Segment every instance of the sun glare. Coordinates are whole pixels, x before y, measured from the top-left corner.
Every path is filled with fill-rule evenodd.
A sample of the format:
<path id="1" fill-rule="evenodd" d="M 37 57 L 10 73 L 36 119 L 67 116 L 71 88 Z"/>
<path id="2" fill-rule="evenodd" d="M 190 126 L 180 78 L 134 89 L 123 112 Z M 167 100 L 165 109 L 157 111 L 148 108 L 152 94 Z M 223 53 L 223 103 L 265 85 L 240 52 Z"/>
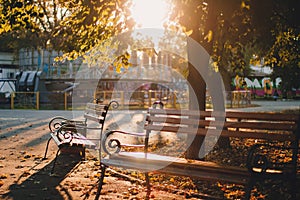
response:
<path id="1" fill-rule="evenodd" d="M 133 4 L 131 10 L 132 16 L 133 18 L 136 22 L 139 28 L 162 28 L 163 26 L 163 22 L 166 18 L 170 10 L 168 4 L 163 0 L 132 0 Z"/>

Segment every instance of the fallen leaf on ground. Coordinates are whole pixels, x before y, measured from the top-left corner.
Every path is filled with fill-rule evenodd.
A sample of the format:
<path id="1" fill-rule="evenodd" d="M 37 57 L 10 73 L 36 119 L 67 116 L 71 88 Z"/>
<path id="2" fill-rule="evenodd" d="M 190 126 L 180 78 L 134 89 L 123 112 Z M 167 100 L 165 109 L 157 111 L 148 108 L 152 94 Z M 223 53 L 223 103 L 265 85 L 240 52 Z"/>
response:
<path id="1" fill-rule="evenodd" d="M 0 179 L 7 179 L 8 177 L 9 176 L 5 174 L 1 174 L 0 177 Z"/>

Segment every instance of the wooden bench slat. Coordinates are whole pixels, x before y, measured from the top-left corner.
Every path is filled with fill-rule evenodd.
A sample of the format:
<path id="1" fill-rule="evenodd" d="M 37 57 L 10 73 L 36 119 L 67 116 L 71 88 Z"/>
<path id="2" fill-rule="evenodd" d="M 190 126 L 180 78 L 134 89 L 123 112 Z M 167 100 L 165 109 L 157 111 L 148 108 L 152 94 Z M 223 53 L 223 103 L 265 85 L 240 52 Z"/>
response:
<path id="1" fill-rule="evenodd" d="M 200 180 L 211 181 L 216 181 L 228 183 L 245 184 L 247 183 L 250 178 L 250 176 L 246 169 L 244 175 L 233 173 L 237 171 L 232 171 L 232 173 L 226 173 L 218 171 L 213 172 L 205 170 L 201 170 L 195 169 L 192 167 L 186 168 L 188 167 L 182 168 L 180 168 L 175 165 L 172 164 L 161 170 L 160 171 L 167 174 L 174 175 L 187 176 L 202 179 Z"/>
<path id="2" fill-rule="evenodd" d="M 183 115 L 190 116 L 194 116 L 199 118 L 201 116 L 205 116 L 206 112 L 207 114 L 211 113 L 211 112 L 191 110 L 181 110 L 165 109 L 157 109 L 149 108 L 148 112 L 150 116 L 151 115 L 160 115 L 165 116 L 163 115 L 185 116 Z"/>
<path id="3" fill-rule="evenodd" d="M 185 127 L 175 126 L 157 125 L 153 124 L 149 124 L 145 126 L 145 130 L 160 131 L 178 133 L 193 134 L 197 135 L 196 134 L 205 136 L 208 132 L 209 129 L 210 136 L 219 136 L 221 132 L 221 136 L 226 137 L 246 138 L 259 139 L 273 140 L 284 141 L 290 141 L 295 140 L 296 136 L 292 134 L 269 134 L 265 132 L 260 132 L 240 131 L 235 131 L 216 129 L 217 130 L 212 129 L 198 128 Z"/>
<path id="4" fill-rule="evenodd" d="M 107 105 L 101 104 L 87 103 L 86 108 L 89 109 L 101 111 L 103 111 Z"/>
<path id="5" fill-rule="evenodd" d="M 89 120 L 90 120 L 97 122 L 101 122 L 99 121 L 103 120 L 103 118 L 98 116 L 88 114 L 84 114 L 84 117 Z"/>
<path id="6" fill-rule="evenodd" d="M 97 110 L 88 108 L 85 110 L 85 114 L 95 115 L 103 117 L 102 114 L 103 114 L 103 110 Z"/>
<path id="7" fill-rule="evenodd" d="M 121 167 L 135 169 L 142 169 L 146 171 L 153 171 L 164 172 L 173 175 L 191 176 L 203 179 L 204 180 L 214 180 L 231 182 L 236 183 L 245 183 L 248 178 L 250 177 L 250 173 L 244 168 L 233 167 L 229 166 L 225 167 L 212 162 L 202 161 L 190 161 L 182 158 L 178 158 L 153 154 L 149 153 L 145 159 L 145 154 L 141 153 L 133 152 L 128 152 L 126 153 L 122 152 L 119 154 L 110 156 L 110 157 L 102 160 L 102 163 L 112 166 L 116 166 Z"/>
<path id="8" fill-rule="evenodd" d="M 285 134 L 281 133 L 275 134 L 263 132 L 258 132 L 242 131 L 238 131 L 222 130 L 221 136 L 226 137 L 244 138 L 257 139 L 273 140 L 280 141 L 293 141 L 296 139 L 296 135 L 292 134 Z"/>
<path id="9" fill-rule="evenodd" d="M 53 134 L 55 133 L 50 133 L 51 136 L 55 142 L 58 146 L 64 145 L 75 146 L 81 146 L 85 147 L 94 148 L 96 147 L 96 144 L 92 142 L 82 135 L 83 134 L 76 133 L 72 139 L 73 140 L 69 139 L 62 140 L 60 141 L 57 136 L 57 135 Z"/>
<path id="10" fill-rule="evenodd" d="M 183 110 L 153 109 L 149 109 L 149 114 L 152 115 L 171 115 L 197 117 L 195 118 L 212 117 L 210 116 L 217 117 L 223 117 L 237 119 L 247 119 L 273 121 L 294 121 L 296 122 L 300 120 L 300 116 L 295 114 L 273 113 L 267 113 L 245 112 L 236 112 L 228 111 L 224 112 L 216 111 L 203 111 Z"/>
<path id="11" fill-rule="evenodd" d="M 81 134 L 80 133 L 76 133 L 73 138 L 71 142 L 71 144 L 83 144 L 81 145 L 86 146 L 92 148 L 96 147 L 96 144 L 91 141 L 87 138 Z"/>
<path id="12" fill-rule="evenodd" d="M 293 123 L 287 123 L 283 122 L 277 123 L 271 122 L 273 123 L 264 122 L 260 122 L 246 121 L 244 122 L 225 122 L 224 124 L 224 128 L 242 128 L 258 130 L 268 130 L 273 131 L 271 130 L 286 131 L 295 131 L 297 128 L 297 124 Z"/>
<path id="13" fill-rule="evenodd" d="M 60 146 L 63 142 L 62 143 L 54 133 L 50 133 L 51 136 L 57 145 Z"/>
<path id="14" fill-rule="evenodd" d="M 200 120 L 194 119 L 178 118 L 172 117 L 150 116 L 148 116 L 147 120 L 152 122 L 153 123 L 158 122 L 158 123 L 179 124 L 182 126 L 189 125 L 194 125 L 198 124 L 200 126 L 205 126 L 229 128 L 249 128 L 254 129 L 275 130 L 280 130 L 293 131 L 297 129 L 297 124 L 289 122 L 271 122 L 273 123 L 262 121 L 246 121 L 238 122 L 240 121 L 230 122 L 216 121 L 212 120 L 198 119 Z"/>
<path id="15" fill-rule="evenodd" d="M 296 122 L 300 120 L 300 119 L 299 115 L 293 114 L 276 113 L 272 113 L 252 112 L 232 112 L 228 111 L 227 113 L 226 111 L 226 117 L 229 118 L 249 119 L 257 120 L 276 121 L 292 121 Z"/>
<path id="16" fill-rule="evenodd" d="M 96 144 L 93 143 L 87 140 L 85 141 L 81 139 L 82 140 L 77 139 L 73 139 L 70 143 L 70 146 L 77 145 L 78 145 L 92 149 L 96 147 Z"/>

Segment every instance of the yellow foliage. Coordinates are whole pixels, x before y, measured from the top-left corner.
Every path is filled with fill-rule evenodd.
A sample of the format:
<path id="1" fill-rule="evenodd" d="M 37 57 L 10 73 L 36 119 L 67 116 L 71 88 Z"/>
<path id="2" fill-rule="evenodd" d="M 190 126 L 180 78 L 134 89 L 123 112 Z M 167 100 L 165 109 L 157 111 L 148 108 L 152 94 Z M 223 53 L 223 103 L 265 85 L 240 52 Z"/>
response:
<path id="1" fill-rule="evenodd" d="M 190 36 L 193 32 L 193 30 L 190 30 L 184 33 L 188 36 Z"/>
<path id="2" fill-rule="evenodd" d="M 11 26 L 7 23 L 6 22 L 3 26 L 4 33 L 5 32 L 9 32 L 11 30 Z"/>
<path id="3" fill-rule="evenodd" d="M 84 44 L 80 46 L 81 51 L 82 50 L 86 48 L 87 46 Z"/>
<path id="4" fill-rule="evenodd" d="M 250 9 L 250 5 L 248 5 L 243 1 L 242 0 L 241 7 L 242 8 L 244 8 L 248 10 Z"/>
<path id="5" fill-rule="evenodd" d="M 209 42 L 211 42 L 213 38 L 213 31 L 211 30 L 210 29 L 204 39 L 208 41 Z"/>

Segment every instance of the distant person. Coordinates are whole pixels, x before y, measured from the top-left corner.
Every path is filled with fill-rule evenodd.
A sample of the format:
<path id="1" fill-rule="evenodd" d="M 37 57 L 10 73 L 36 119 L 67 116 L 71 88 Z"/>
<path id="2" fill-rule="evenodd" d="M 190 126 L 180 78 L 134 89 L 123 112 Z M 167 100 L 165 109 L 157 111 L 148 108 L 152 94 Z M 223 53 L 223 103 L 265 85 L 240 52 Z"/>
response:
<path id="1" fill-rule="evenodd" d="M 245 90 L 247 90 L 247 84 L 244 78 L 242 80 L 242 88 Z"/>
<path id="2" fill-rule="evenodd" d="M 280 97 L 279 96 L 277 89 L 275 89 L 273 96 L 274 101 L 278 101 L 276 100 Z"/>
<path id="3" fill-rule="evenodd" d="M 269 79 L 265 79 L 264 82 L 264 92 L 266 97 L 267 97 L 272 95 L 272 90 L 273 92 L 272 87 L 272 85 Z"/>

